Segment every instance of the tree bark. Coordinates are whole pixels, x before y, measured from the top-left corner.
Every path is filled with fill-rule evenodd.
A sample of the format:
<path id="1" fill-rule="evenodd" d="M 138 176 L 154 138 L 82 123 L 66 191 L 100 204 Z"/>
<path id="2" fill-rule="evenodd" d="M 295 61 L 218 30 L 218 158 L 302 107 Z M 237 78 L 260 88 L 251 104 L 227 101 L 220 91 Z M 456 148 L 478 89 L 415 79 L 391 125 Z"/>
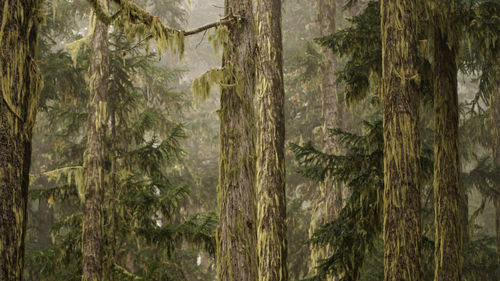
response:
<path id="1" fill-rule="evenodd" d="M 448 37 L 449 28 L 436 27 L 434 33 L 434 65 L 433 70 L 435 79 L 434 90 L 434 122 L 435 128 L 434 157 L 435 161 L 434 166 L 435 233 L 435 281 L 456 281 L 461 280 L 461 265 L 462 255 L 461 251 L 462 239 L 462 215 L 460 210 L 462 205 L 461 190 L 459 184 L 459 174 L 460 170 L 458 148 L 458 123 L 459 119 L 458 108 L 457 79 L 457 71 L 456 57 L 458 44 L 451 42 Z M 451 7 L 448 2 L 446 7 Z M 444 11 L 448 13 L 453 11 Z"/>
<path id="2" fill-rule="evenodd" d="M 24 262 L 24 239 L 26 231 L 29 172 L 31 157 L 31 151 L 32 129 L 35 122 L 38 99 L 42 84 L 38 67 L 36 63 L 37 38 L 42 18 L 42 0 L 3 0 L 0 5 L 0 152 L 0 281 L 21 281 Z"/>
<path id="3" fill-rule="evenodd" d="M 421 216 L 420 211 L 421 205 L 419 181 L 420 151 L 419 122 L 419 102 L 417 62 L 417 25 L 416 0 L 381 0 L 381 15 L 383 74 L 382 84 L 383 102 L 384 144 L 384 221 L 383 226 L 384 248 L 384 281 L 421 281 Z"/>
<path id="4" fill-rule="evenodd" d="M 257 281 L 256 222 L 255 166 L 256 155 L 255 150 L 255 122 L 253 102 L 255 85 L 255 66 L 253 60 L 255 48 L 253 9 L 251 0 L 225 0 L 225 15 L 237 15 L 241 17 L 238 23 L 228 26 L 230 39 L 224 50 L 223 57 L 223 67 L 233 69 L 235 76 L 226 78 L 227 85 L 239 84 L 235 87 L 223 87 L 221 95 L 219 115 L 220 123 L 220 152 L 218 198 L 218 206 L 220 219 L 216 237 L 217 243 L 217 272 L 219 281 Z"/>
<path id="5" fill-rule="evenodd" d="M 258 60 L 258 82 L 257 86 L 258 104 L 257 170 L 257 190 L 258 196 L 257 219 L 258 223 L 257 242 L 259 264 L 258 269 L 259 281 L 284 281 L 288 280 L 286 259 L 287 251 L 286 222 L 285 173 L 284 147 L 285 141 L 284 96 L 282 43 L 281 22 L 281 0 L 258 0 L 257 4 Z"/>
<path id="6" fill-rule="evenodd" d="M 86 180 L 85 199 L 83 210 L 83 270 L 82 281 L 101 281 L 103 275 L 104 229 L 104 180 L 105 172 L 104 168 L 105 154 L 105 143 L 108 117 L 107 110 L 109 67 L 108 26 L 96 18 L 94 18 L 94 31 L 91 38 L 91 53 L 89 73 L 89 81 L 90 97 L 88 107 L 88 136 L 87 145 L 84 157 L 84 165 L 87 176 Z M 104 11 L 108 11 L 107 0 L 100 0 L 99 3 Z"/>
<path id="7" fill-rule="evenodd" d="M 493 167 L 497 172 L 500 168 L 500 87 L 496 87 L 490 96 L 491 127 L 492 137 L 492 149 Z M 497 253 L 500 261 L 500 196 L 497 196 L 494 200 L 495 210 L 496 232 L 496 241 Z M 496 187 L 499 191 L 500 183 L 496 183 L 497 185 Z"/>

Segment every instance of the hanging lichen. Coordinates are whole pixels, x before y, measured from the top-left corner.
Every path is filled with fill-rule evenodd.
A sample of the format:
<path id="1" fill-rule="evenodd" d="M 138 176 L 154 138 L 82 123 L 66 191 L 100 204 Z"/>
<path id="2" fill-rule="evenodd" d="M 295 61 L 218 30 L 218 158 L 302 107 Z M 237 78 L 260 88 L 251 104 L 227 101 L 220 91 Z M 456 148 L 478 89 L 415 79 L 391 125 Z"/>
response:
<path id="1" fill-rule="evenodd" d="M 35 123 L 38 100 L 42 84 L 41 76 L 37 63 L 38 33 L 44 17 L 41 0 L 5 0 L 0 5 L 0 113 L 0 186 L 0 200 L 2 206 L 0 210 L 0 254 L 0 280 L 22 280 L 26 227 L 26 211 L 29 180 L 29 171 L 31 160 L 31 152 L 32 130 Z"/>
<path id="2" fill-rule="evenodd" d="M 184 32 L 182 31 L 169 28 L 164 25 L 159 18 L 150 14 L 141 8 L 136 4 L 130 1 L 120 0 L 122 1 L 117 1 L 120 5 L 120 10 L 117 23 L 123 27 L 130 39 L 134 39 L 136 38 L 140 39 L 152 36 L 156 42 L 157 50 L 160 53 L 164 52 L 170 49 L 171 50 L 178 53 L 180 58 L 182 58 L 184 51 Z"/>
<path id="3" fill-rule="evenodd" d="M 83 166 L 76 166 L 72 167 L 66 167 L 46 172 L 41 175 L 45 175 L 49 180 L 53 180 L 57 183 L 60 183 L 64 179 L 68 185 L 74 184 L 77 189 L 78 195 L 81 202 L 83 203 L 85 198 L 85 189 L 86 181 L 85 172 Z M 36 180 L 40 175 L 33 175 L 31 180 Z"/>
<path id="4" fill-rule="evenodd" d="M 214 35 L 208 35 L 208 39 L 212 44 L 213 49 L 215 54 L 219 53 L 220 46 L 224 46 L 229 40 L 229 29 L 225 26 L 220 26 L 215 29 Z"/>
<path id="5" fill-rule="evenodd" d="M 198 99 L 204 100 L 208 97 L 212 90 L 214 85 L 219 85 L 223 81 L 224 75 L 224 69 L 211 69 L 203 74 L 199 77 L 193 80 L 191 87 L 194 97 Z"/>
<path id="6" fill-rule="evenodd" d="M 234 88 L 237 95 L 242 99 L 244 83 L 243 78 L 240 72 L 231 64 L 227 64 L 224 68 L 220 69 L 212 69 L 206 72 L 199 77 L 193 80 L 191 87 L 194 97 L 199 99 L 204 100 L 209 96 L 214 88 L 214 86 L 218 86 L 220 88 Z"/>
<path id="7" fill-rule="evenodd" d="M 80 51 L 85 51 L 86 48 L 88 48 L 90 39 L 93 35 L 95 27 L 96 17 L 93 11 L 91 11 L 90 15 L 90 19 L 89 32 L 86 36 L 73 42 L 66 44 L 65 47 L 68 51 L 70 51 L 74 67 L 76 67 L 78 58 Z"/>

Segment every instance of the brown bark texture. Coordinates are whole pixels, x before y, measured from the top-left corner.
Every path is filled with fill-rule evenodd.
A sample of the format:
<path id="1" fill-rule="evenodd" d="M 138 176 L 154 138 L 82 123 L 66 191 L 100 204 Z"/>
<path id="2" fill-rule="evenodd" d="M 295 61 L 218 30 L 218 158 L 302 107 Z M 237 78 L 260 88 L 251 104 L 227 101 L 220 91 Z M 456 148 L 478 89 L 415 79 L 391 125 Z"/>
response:
<path id="1" fill-rule="evenodd" d="M 21 281 L 24 261 L 24 239 L 26 231 L 29 172 L 31 157 L 31 149 L 32 129 L 35 123 L 38 98 L 42 86 L 40 73 L 36 62 L 37 39 L 40 26 L 43 19 L 41 0 L 5 0 L 0 3 L 0 281 Z"/>
<path id="2" fill-rule="evenodd" d="M 218 197 L 219 223 L 216 236 L 217 246 L 217 273 L 219 281 L 257 281 L 256 221 L 255 162 L 256 158 L 255 145 L 255 122 L 253 102 L 255 85 L 255 66 L 252 60 L 255 54 L 255 42 L 252 0 L 225 0 L 225 15 L 237 15 L 241 18 L 236 24 L 228 26 L 229 30 L 229 42 L 224 46 L 223 57 L 223 67 L 233 69 L 233 77 L 226 77 L 225 84 L 230 85 L 239 84 L 235 87 L 223 87 L 220 100 L 221 107 L 219 111 L 220 129 L 219 143 L 220 147 Z"/>
<path id="3" fill-rule="evenodd" d="M 420 159 L 419 116 L 418 110 L 419 102 L 417 62 L 417 25 L 416 0 L 381 0 L 381 17 L 383 73 L 382 88 L 384 135 L 384 218 L 383 227 L 384 249 L 384 281 L 421 281 L 421 229 L 419 173 Z"/>
<path id="4" fill-rule="evenodd" d="M 258 0 L 257 5 L 257 25 L 258 65 L 257 70 L 258 124 L 257 151 L 257 194 L 258 199 L 257 216 L 258 226 L 257 231 L 258 267 L 259 281 L 286 281 L 288 277 L 286 260 L 287 248 L 286 225 L 285 172 L 285 160 L 284 156 L 285 134 L 284 101 L 283 66 L 281 20 L 281 0 Z"/>
<path id="5" fill-rule="evenodd" d="M 434 189 L 435 227 L 436 231 L 435 240 L 435 281 L 459 281 L 461 274 L 461 252 L 462 236 L 461 225 L 462 221 L 460 207 L 462 198 L 459 183 L 458 125 L 459 118 L 458 109 L 457 79 L 456 46 L 451 45 L 445 33 L 436 27 L 434 38 L 434 71 L 435 80 L 434 91 L 434 120 L 435 130 L 434 153 Z"/>
<path id="6" fill-rule="evenodd" d="M 86 173 L 85 200 L 83 204 L 83 234 L 82 238 L 83 248 L 83 266 L 82 281 L 101 281 L 103 277 L 104 231 L 104 201 L 105 185 L 104 178 L 105 144 L 108 118 L 107 110 L 109 67 L 108 26 L 99 20 L 95 18 L 94 29 L 91 39 L 91 53 L 89 73 L 89 81 L 90 97 L 88 105 L 88 136 L 86 149 L 84 157 L 84 166 Z M 100 0 L 98 4 L 107 12 L 107 0 Z"/>

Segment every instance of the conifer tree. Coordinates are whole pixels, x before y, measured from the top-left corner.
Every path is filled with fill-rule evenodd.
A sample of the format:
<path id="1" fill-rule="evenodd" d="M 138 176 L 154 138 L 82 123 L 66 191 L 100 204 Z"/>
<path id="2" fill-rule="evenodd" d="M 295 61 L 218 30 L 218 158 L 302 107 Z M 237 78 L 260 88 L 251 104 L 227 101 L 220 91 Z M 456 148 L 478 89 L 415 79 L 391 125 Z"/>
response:
<path id="1" fill-rule="evenodd" d="M 417 69 L 417 1 L 413 0 L 380 0 L 381 14 L 382 46 L 382 97 L 384 132 L 384 221 L 383 226 L 384 248 L 384 281 L 397 281 L 401 280 L 412 281 L 421 280 L 421 229 L 419 173 L 420 161 L 419 117 L 418 109 L 419 105 L 419 89 L 418 85 L 419 75 Z"/>
<path id="2" fill-rule="evenodd" d="M 330 154 L 339 153 L 338 139 L 330 136 L 330 128 L 343 128 L 343 120 L 344 114 L 343 105 L 338 98 L 335 73 L 337 70 L 337 59 L 335 54 L 328 47 L 322 47 L 322 79 L 321 83 L 322 113 L 322 134 L 323 148 L 324 152 Z M 342 186 L 331 176 L 327 176 L 320 185 L 320 193 L 311 219 L 311 223 L 309 232 L 311 237 L 316 229 L 321 225 L 330 222 L 336 218 L 342 207 Z M 320 31 L 320 36 L 328 36 L 336 31 L 336 18 L 337 6 L 343 1 L 329 0 L 317 0 L 317 19 Z M 313 272 L 319 261 L 325 258 L 330 254 L 326 248 L 320 247 L 313 247 L 311 250 L 311 267 Z"/>
<path id="3" fill-rule="evenodd" d="M 434 123 L 435 129 L 434 152 L 434 179 L 435 239 L 435 281 L 456 281 L 461 280 L 461 264 L 462 254 L 461 250 L 462 238 L 461 226 L 462 222 L 460 209 L 461 193 L 459 182 L 459 176 L 460 170 L 458 148 L 458 126 L 459 118 L 458 107 L 457 76 L 458 70 L 456 61 L 459 44 L 459 25 L 455 21 L 453 17 L 459 13 L 458 1 L 443 1 L 437 0 L 432 4 L 435 4 L 434 51 L 434 62 L 433 66 L 434 82 Z"/>
<path id="4" fill-rule="evenodd" d="M 104 228 L 104 214 L 105 170 L 104 163 L 108 116 L 107 117 L 108 97 L 109 65 L 108 26 L 95 16 L 91 21 L 91 27 L 92 32 L 90 41 L 91 51 L 89 74 L 89 83 L 90 97 L 88 105 L 88 131 L 87 144 L 84 159 L 84 166 L 86 173 L 85 198 L 83 204 L 83 230 L 82 234 L 83 254 L 83 268 L 82 281 L 98 281 L 103 278 Z M 101 6 L 102 10 L 107 12 L 108 0 L 100 0 L 97 5 Z"/>
<path id="5" fill-rule="evenodd" d="M 225 16 L 236 15 L 241 17 L 238 23 L 229 26 L 229 39 L 223 51 L 223 68 L 227 70 L 232 69 L 233 75 L 225 78 L 226 85 L 237 85 L 232 87 L 222 87 L 219 115 L 220 124 L 219 139 L 220 150 L 218 195 L 219 225 L 217 232 L 217 273 L 219 281 L 257 281 L 256 222 L 255 167 L 255 124 L 253 102 L 255 82 L 255 66 L 252 59 L 255 54 L 255 46 L 253 9 L 251 0 L 225 0 Z"/>
<path id="6" fill-rule="evenodd" d="M 0 5 L 0 171 L 0 281 L 21 281 L 24 262 L 24 241 L 27 217 L 26 212 L 28 198 L 29 172 L 31 157 L 31 151 L 32 129 L 35 123 L 38 98 L 42 83 L 37 64 L 37 44 L 39 28 L 43 18 L 41 11 L 42 0 L 4 0 Z"/>
<path id="7" fill-rule="evenodd" d="M 257 5 L 257 27 L 258 37 L 257 41 L 258 47 L 258 78 L 257 82 L 258 110 L 257 166 L 257 244 L 259 265 L 258 267 L 259 281 L 288 281 L 286 258 L 287 253 L 286 220 L 285 175 L 284 144 L 285 140 L 284 95 L 281 17 L 281 0 L 258 0 Z"/>

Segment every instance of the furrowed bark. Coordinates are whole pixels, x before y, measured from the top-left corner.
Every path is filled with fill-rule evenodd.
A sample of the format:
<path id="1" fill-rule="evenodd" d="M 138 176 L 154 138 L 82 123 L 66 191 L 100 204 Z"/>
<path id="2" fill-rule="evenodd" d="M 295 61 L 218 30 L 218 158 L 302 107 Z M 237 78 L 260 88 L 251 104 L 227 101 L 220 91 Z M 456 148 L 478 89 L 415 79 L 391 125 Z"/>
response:
<path id="1" fill-rule="evenodd" d="M 255 77 L 255 66 L 253 60 L 255 48 L 253 9 L 251 0 L 225 0 L 225 15 L 237 14 L 242 17 L 238 23 L 228 26 L 230 39 L 224 49 L 223 58 L 223 68 L 232 68 L 235 74 L 226 81 L 227 85 L 239 84 L 235 87 L 222 87 L 219 115 L 220 123 L 220 135 L 219 139 L 220 151 L 218 197 L 218 206 L 220 219 L 216 237 L 217 247 L 217 272 L 219 281 L 257 281 L 256 222 L 255 160 L 255 121 L 253 104 Z"/>
<path id="2" fill-rule="evenodd" d="M 458 148 L 458 125 L 459 119 L 457 85 L 457 68 L 456 59 L 458 44 L 449 39 L 450 27 L 436 26 L 434 32 L 434 61 L 433 70 L 435 78 L 434 91 L 434 123 L 435 129 L 434 152 L 434 193 L 435 225 L 435 268 L 434 281 L 461 281 L 462 245 L 462 216 L 461 207 L 463 200 L 459 183 L 459 176 L 460 170 Z M 453 5 L 447 2 L 445 8 L 439 11 L 451 14 Z"/>
<path id="3" fill-rule="evenodd" d="M 21 281 L 24 262 L 24 239 L 26 231 L 29 172 L 31 157 L 31 149 L 32 129 L 35 123 L 38 98 L 42 85 L 40 73 L 36 62 L 38 33 L 43 17 L 41 5 L 43 1 L 39 0 L 3 0 L 0 5 L 0 281 Z"/>
<path id="4" fill-rule="evenodd" d="M 384 248 L 384 281 L 421 281 L 421 227 L 419 174 L 420 158 L 419 115 L 418 110 L 419 102 L 417 62 L 417 25 L 416 0 L 381 0 L 381 17 L 383 73 L 382 89 L 383 97 L 384 151 L 384 221 L 383 226 Z"/>
<path id="5" fill-rule="evenodd" d="M 104 231 L 104 179 L 105 143 L 108 117 L 107 112 L 109 65 L 108 26 L 96 18 L 94 24 L 94 31 L 91 38 L 91 53 L 89 75 L 89 81 L 90 97 L 88 107 L 88 136 L 87 145 L 84 157 L 84 166 L 87 175 L 86 179 L 85 198 L 83 209 L 83 270 L 82 281 L 101 281 L 103 277 Z M 99 4 L 107 12 L 107 0 L 100 0 Z"/>
<path id="6" fill-rule="evenodd" d="M 281 0 L 258 0 L 257 4 L 258 62 L 258 82 L 257 86 L 258 104 L 257 170 L 257 188 L 258 196 L 257 219 L 258 223 L 257 234 L 257 243 L 259 263 L 258 267 L 259 281 L 284 281 L 288 280 L 286 259 L 287 249 L 286 226 L 285 170 L 284 148 L 285 134 L 284 105 L 283 67 L 281 23 Z"/>

